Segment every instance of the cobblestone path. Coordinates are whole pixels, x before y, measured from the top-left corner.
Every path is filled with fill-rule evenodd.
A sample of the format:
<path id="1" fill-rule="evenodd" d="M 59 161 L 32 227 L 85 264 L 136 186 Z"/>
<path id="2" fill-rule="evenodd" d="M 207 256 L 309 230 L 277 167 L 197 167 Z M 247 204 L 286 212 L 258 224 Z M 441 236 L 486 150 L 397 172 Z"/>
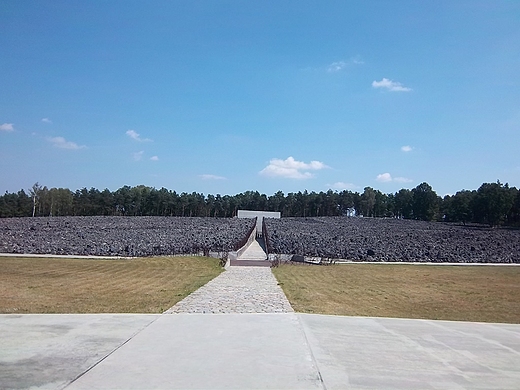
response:
<path id="1" fill-rule="evenodd" d="M 266 267 L 232 267 L 194 292 L 165 312 L 166 314 L 181 313 L 282 313 L 293 312 L 292 308 L 270 269 Z"/>

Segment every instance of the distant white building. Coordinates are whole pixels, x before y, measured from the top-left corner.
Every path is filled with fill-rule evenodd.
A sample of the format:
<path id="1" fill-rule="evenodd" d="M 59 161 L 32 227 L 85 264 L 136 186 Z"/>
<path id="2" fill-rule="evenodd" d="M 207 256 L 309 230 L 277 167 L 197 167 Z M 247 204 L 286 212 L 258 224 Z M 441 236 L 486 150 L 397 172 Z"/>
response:
<path id="1" fill-rule="evenodd" d="M 270 218 L 281 219 L 281 212 L 256 211 L 250 210 L 238 210 L 237 215 L 238 218 L 253 218 L 257 217 L 257 233 L 262 235 L 262 228 L 263 218 Z"/>

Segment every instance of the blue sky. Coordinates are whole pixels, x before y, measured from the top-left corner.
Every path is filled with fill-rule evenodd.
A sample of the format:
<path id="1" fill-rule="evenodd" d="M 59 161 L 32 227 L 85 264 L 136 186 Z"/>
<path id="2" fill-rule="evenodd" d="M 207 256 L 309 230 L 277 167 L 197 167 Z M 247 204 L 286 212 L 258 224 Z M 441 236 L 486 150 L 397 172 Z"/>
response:
<path id="1" fill-rule="evenodd" d="M 252 189 L 264 193 L 350 189 L 361 192 L 366 185 L 388 193 L 427 182 L 441 195 L 464 189 L 476 189 L 484 182 L 500 181 L 520 188 L 520 1 L 180 1 L 5 1 L 0 2 L 0 192 L 29 189 L 36 182 L 48 187 L 117 189 L 124 185 L 144 185 L 184 192 L 234 194 Z"/>

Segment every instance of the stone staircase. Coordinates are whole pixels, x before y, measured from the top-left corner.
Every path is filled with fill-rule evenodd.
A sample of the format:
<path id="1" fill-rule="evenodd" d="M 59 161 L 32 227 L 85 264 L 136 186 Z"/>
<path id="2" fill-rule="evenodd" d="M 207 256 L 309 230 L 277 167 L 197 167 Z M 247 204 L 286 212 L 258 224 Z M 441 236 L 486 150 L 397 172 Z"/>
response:
<path id="1" fill-rule="evenodd" d="M 271 263 L 268 261 L 266 251 L 262 248 L 264 247 L 264 243 L 262 238 L 258 238 L 250 244 L 242 254 L 235 260 L 230 260 L 230 266 L 263 266 L 270 267 Z"/>

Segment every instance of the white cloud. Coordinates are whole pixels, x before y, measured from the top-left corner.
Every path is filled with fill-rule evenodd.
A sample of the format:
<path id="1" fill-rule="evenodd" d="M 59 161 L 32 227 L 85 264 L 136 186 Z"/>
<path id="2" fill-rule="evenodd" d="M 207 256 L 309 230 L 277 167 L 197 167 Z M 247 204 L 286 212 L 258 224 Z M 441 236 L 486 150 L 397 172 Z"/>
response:
<path id="1" fill-rule="evenodd" d="M 405 152 L 409 152 L 413 150 L 413 148 L 411 146 L 407 145 L 401 147 L 401 151 Z"/>
<path id="2" fill-rule="evenodd" d="M 260 175 L 271 177 L 282 177 L 294 179 L 308 179 L 314 177 L 312 173 L 307 171 L 314 171 L 328 168 L 325 164 L 319 161 L 311 161 L 310 164 L 295 160 L 293 157 L 289 157 L 285 160 L 275 158 L 270 160 L 269 165 L 259 172 Z"/>
<path id="3" fill-rule="evenodd" d="M 57 136 L 59 137 L 48 137 L 47 139 L 54 147 L 62 149 L 74 150 L 86 148 L 86 146 L 82 145 L 81 146 L 72 141 L 68 141 L 63 137 Z"/>
<path id="4" fill-rule="evenodd" d="M 42 118 L 41 121 L 42 122 L 50 124 L 53 122 L 48 118 Z"/>
<path id="5" fill-rule="evenodd" d="M 377 175 L 376 180 L 377 181 L 383 183 L 393 182 L 404 183 L 409 183 L 414 181 L 412 180 L 407 178 L 401 177 L 397 177 L 393 178 L 390 173 L 385 173 Z"/>
<path id="6" fill-rule="evenodd" d="M 139 161 L 142 160 L 143 154 L 144 156 L 144 151 L 141 151 L 133 153 L 133 158 L 135 161 Z"/>
<path id="7" fill-rule="evenodd" d="M 399 82 L 395 82 L 386 78 L 384 78 L 380 81 L 373 81 L 372 83 L 372 87 L 375 88 L 385 88 L 391 91 L 408 92 L 412 90 L 411 88 L 405 87 L 400 83 Z"/>
<path id="8" fill-rule="evenodd" d="M 340 190 L 355 190 L 360 188 L 360 187 L 352 183 L 341 182 L 337 182 L 333 184 L 327 186 L 331 188 L 331 189 Z"/>
<path id="9" fill-rule="evenodd" d="M 5 131 L 7 132 L 14 131 L 14 127 L 12 123 L 5 123 L 1 125 L 0 126 L 0 131 Z"/>
<path id="10" fill-rule="evenodd" d="M 198 176 L 203 180 L 226 180 L 226 178 L 222 176 L 215 175 L 209 174 L 203 174 Z"/>
<path id="11" fill-rule="evenodd" d="M 385 173 L 377 175 L 376 180 L 379 182 L 390 182 L 392 181 L 392 177 L 391 177 L 390 173 Z"/>
<path id="12" fill-rule="evenodd" d="M 142 138 L 141 139 L 140 134 L 133 130 L 128 130 L 127 132 L 126 130 L 126 135 L 135 140 L 139 142 L 150 142 L 153 140 L 146 138 Z"/>
<path id="13" fill-rule="evenodd" d="M 149 158 L 151 159 L 150 160 L 154 161 L 158 161 L 159 160 L 158 156 L 153 156 Z"/>

